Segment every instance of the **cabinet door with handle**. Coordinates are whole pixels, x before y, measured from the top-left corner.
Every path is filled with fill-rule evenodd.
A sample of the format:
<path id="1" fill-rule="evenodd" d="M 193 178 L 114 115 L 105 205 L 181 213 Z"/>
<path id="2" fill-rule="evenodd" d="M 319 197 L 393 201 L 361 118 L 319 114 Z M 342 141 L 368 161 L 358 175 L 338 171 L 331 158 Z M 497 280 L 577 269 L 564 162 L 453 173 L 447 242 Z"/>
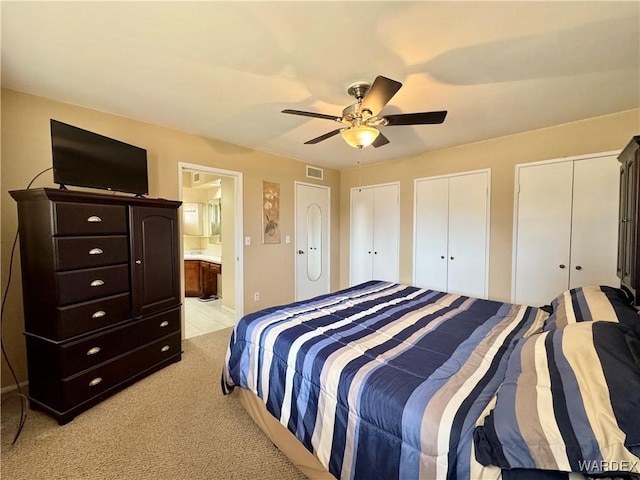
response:
<path id="1" fill-rule="evenodd" d="M 133 317 L 135 317 L 162 310 L 180 304 L 180 266 L 178 254 L 179 247 L 177 209 L 173 208 L 135 206 L 130 207 L 131 255 L 132 298 Z"/>

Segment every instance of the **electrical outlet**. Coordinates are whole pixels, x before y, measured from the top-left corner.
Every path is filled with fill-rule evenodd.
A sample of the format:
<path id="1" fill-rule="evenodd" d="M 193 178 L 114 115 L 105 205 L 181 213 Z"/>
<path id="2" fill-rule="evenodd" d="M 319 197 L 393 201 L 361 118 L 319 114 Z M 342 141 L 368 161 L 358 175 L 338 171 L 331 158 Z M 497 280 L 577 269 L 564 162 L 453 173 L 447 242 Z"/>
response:
<path id="1" fill-rule="evenodd" d="M 259 301 L 260 299 L 260 294 L 259 292 L 255 292 L 254 295 L 254 301 Z"/>
<path id="2" fill-rule="evenodd" d="M 250 244 L 251 246 L 251 238 L 250 236 L 246 236 L 245 239 L 245 245 L 249 246 Z"/>

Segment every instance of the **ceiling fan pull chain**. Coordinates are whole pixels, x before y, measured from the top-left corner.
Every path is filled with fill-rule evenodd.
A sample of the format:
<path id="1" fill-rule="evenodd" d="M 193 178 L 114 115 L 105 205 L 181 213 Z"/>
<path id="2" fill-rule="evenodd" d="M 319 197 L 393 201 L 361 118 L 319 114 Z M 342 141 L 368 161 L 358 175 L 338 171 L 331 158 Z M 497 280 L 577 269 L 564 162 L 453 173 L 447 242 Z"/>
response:
<path id="1" fill-rule="evenodd" d="M 361 162 L 362 148 L 358 148 L 357 150 L 357 154 L 358 174 L 358 183 L 359 187 L 362 187 L 362 166 Z"/>

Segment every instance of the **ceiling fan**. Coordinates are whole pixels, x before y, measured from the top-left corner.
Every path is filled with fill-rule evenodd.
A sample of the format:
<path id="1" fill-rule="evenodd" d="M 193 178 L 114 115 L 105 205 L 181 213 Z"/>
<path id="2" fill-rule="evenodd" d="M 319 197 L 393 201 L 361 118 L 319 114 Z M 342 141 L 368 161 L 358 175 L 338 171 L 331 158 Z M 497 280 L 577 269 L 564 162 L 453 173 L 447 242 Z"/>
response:
<path id="1" fill-rule="evenodd" d="M 385 145 L 390 142 L 376 127 L 387 126 L 431 124 L 438 124 L 443 123 L 448 111 L 441 111 L 401 114 L 380 115 L 381 111 L 402 86 L 400 82 L 378 75 L 372 84 L 362 81 L 353 83 L 347 88 L 347 93 L 356 98 L 356 103 L 346 107 L 343 111 L 341 117 L 319 113 L 288 109 L 283 110 L 284 113 L 331 120 L 346 125 L 305 142 L 305 144 L 315 144 L 332 137 L 340 133 L 344 140 L 351 146 L 355 148 L 361 148 L 371 145 L 378 147 Z"/>

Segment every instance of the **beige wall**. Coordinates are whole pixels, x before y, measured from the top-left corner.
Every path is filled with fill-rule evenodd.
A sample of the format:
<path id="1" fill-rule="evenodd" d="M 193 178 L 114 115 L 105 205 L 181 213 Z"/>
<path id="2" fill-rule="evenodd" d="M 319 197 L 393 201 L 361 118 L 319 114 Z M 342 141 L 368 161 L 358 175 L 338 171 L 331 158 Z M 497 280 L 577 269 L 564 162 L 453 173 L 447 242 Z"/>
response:
<path id="1" fill-rule="evenodd" d="M 9 190 L 23 189 L 37 173 L 51 166 L 50 117 L 55 119 L 146 148 L 148 152 L 150 197 L 177 199 L 179 189 L 178 162 L 214 167 L 243 173 L 244 235 L 252 238 L 251 246 L 244 246 L 244 312 L 248 313 L 270 305 L 294 301 L 294 243 L 287 244 L 263 245 L 261 241 L 262 180 L 281 183 L 281 234 L 294 237 L 294 181 L 298 180 L 326 185 L 332 188 L 332 244 L 337 252 L 340 244 L 339 229 L 339 171 L 324 168 L 324 181 L 309 180 L 305 175 L 305 164 L 294 160 L 125 118 L 3 89 L 1 103 L 1 205 L 2 211 L 1 254 L 2 287 L 4 291 L 7 280 L 11 245 L 17 226 L 15 201 L 8 195 Z M 10 289 L 3 317 L 3 339 L 5 347 L 20 380 L 26 380 L 26 362 L 24 348 L 22 302 L 19 255 L 16 255 Z M 33 187 L 57 187 L 52 181 L 51 171 L 34 181 Z M 332 258 L 332 289 L 338 288 L 339 257 L 337 253 Z M 9 386 L 13 382 L 3 359 L 2 364 L 2 386 Z M 260 291 L 260 301 L 254 303 L 253 296 L 254 291 Z"/>
<path id="2" fill-rule="evenodd" d="M 305 163 L 186 133 L 3 89 L 2 94 L 1 152 L 2 262 L 2 289 L 6 285 L 11 244 L 16 230 L 16 208 L 7 191 L 24 188 L 35 174 L 51 166 L 49 119 L 53 118 L 147 148 L 149 157 L 149 184 L 151 197 L 178 198 L 178 161 L 243 172 L 244 236 L 250 236 L 253 244 L 244 247 L 244 300 L 245 314 L 269 305 L 286 303 L 294 300 L 294 244 L 261 245 L 262 180 L 279 182 L 281 189 L 281 234 L 294 236 L 294 181 L 314 182 L 305 177 Z M 489 296 L 499 300 L 510 300 L 512 240 L 514 165 L 521 163 L 621 149 L 633 135 L 640 133 L 640 109 L 414 156 L 366 167 L 366 149 L 363 153 L 362 186 L 397 181 L 401 183 L 401 220 L 400 281 L 408 284 L 412 281 L 413 223 L 413 182 L 415 178 L 491 167 L 491 234 Z M 358 185 L 359 172 L 356 168 L 338 171 L 325 168 L 325 180 L 320 183 L 331 187 L 332 250 L 331 254 L 332 290 L 347 286 L 349 277 L 349 218 L 350 188 Z M 13 277 L 3 320 L 3 336 L 5 347 L 21 381 L 26 379 L 19 256 L 15 256 Z M 32 187 L 53 186 L 51 173 L 47 171 Z M 12 381 L 3 359 L 2 366 L 2 387 L 10 385 Z M 252 294 L 260 290 L 260 302 L 254 302 Z"/>
<path id="3" fill-rule="evenodd" d="M 411 283 L 413 274 L 413 219 L 414 179 L 431 176 L 487 168 L 491 169 L 490 251 L 489 276 L 489 297 L 500 301 L 511 301 L 512 237 L 514 194 L 514 177 L 516 164 L 608 151 L 621 150 L 633 136 L 640 133 L 640 109 L 628 111 L 581 121 L 418 155 L 380 164 L 362 167 L 362 185 L 372 185 L 399 180 L 401 189 L 400 198 L 401 205 L 400 278 L 401 283 Z M 347 287 L 349 280 L 349 239 L 350 189 L 359 185 L 359 173 L 357 168 L 341 171 L 341 238 L 340 287 Z M 366 151 L 362 151 L 363 162 L 366 162 Z"/>

